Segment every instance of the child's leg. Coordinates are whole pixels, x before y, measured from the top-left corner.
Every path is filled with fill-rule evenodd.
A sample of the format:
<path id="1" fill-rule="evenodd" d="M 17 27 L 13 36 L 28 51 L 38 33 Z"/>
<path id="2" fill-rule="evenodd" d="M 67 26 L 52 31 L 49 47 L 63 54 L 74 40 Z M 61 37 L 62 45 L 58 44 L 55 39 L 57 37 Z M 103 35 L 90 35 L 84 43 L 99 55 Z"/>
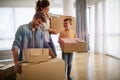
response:
<path id="1" fill-rule="evenodd" d="M 68 63 L 68 54 L 62 52 L 62 58 L 65 62 L 65 70 L 66 72 L 66 68 Z"/>
<path id="2" fill-rule="evenodd" d="M 70 77 L 72 65 L 73 53 L 69 53 L 68 56 L 68 65 L 67 70 L 68 68 L 67 72 L 68 80 L 72 80 L 72 78 Z"/>

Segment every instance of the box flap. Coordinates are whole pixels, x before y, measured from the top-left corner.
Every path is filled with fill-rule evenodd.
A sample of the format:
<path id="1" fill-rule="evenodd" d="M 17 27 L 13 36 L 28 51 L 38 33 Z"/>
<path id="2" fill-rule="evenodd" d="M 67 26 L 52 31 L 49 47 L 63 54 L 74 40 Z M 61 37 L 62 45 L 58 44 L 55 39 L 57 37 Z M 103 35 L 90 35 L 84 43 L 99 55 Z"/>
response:
<path id="1" fill-rule="evenodd" d="M 43 50 L 44 49 L 30 49 L 29 52 L 29 56 L 33 57 L 42 56 Z"/>

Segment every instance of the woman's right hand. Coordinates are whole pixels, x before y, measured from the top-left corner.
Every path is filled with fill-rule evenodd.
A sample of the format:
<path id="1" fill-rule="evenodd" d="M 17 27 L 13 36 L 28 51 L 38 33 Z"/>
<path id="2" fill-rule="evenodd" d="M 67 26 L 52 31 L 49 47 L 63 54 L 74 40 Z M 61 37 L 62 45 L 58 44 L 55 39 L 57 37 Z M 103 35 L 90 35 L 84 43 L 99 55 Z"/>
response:
<path id="1" fill-rule="evenodd" d="M 48 29 L 48 31 L 52 34 L 58 34 L 58 31 L 54 29 L 50 29 L 52 28 Z"/>

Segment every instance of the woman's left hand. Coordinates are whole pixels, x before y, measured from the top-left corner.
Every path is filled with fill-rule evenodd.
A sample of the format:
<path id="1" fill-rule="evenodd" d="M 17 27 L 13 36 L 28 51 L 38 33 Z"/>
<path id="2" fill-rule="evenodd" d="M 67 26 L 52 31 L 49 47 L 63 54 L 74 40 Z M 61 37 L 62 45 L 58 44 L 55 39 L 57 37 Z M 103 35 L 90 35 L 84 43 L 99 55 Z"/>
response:
<path id="1" fill-rule="evenodd" d="M 54 29 L 49 28 L 51 29 L 47 30 L 52 34 L 58 34 L 58 31 Z"/>

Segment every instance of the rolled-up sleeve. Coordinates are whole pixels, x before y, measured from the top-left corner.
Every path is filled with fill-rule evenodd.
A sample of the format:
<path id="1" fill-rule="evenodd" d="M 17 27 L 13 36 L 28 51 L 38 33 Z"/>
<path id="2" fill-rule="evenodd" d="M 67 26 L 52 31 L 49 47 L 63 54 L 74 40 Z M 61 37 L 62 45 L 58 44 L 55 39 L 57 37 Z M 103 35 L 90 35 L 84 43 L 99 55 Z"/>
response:
<path id="1" fill-rule="evenodd" d="M 22 27 L 19 27 L 15 35 L 15 40 L 13 42 L 12 49 L 17 48 L 17 49 L 21 48 L 22 36 Z"/>

